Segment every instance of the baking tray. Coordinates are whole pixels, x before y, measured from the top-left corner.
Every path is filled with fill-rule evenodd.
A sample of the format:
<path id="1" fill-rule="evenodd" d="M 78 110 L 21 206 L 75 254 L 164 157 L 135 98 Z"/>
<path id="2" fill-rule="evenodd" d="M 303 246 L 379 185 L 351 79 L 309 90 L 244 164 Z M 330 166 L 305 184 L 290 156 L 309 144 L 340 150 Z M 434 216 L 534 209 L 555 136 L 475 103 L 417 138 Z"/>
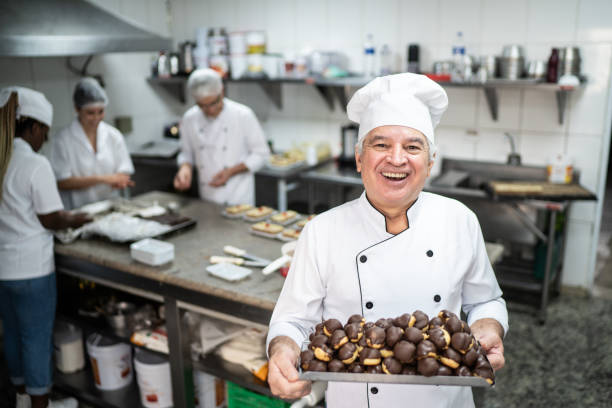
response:
<path id="1" fill-rule="evenodd" d="M 495 197 L 506 198 L 515 198 L 534 199 L 558 201 L 569 200 L 597 200 L 596 196 L 591 192 L 578 184 L 557 184 L 539 181 L 495 181 L 488 181 L 484 186 L 485 190 Z"/>
<path id="2" fill-rule="evenodd" d="M 300 370 L 299 377 L 300 380 L 319 381 L 353 382 L 378 383 L 412 384 L 423 385 L 437 385 L 460 386 L 485 387 L 491 387 L 492 385 L 482 378 L 473 376 L 435 376 L 427 377 L 420 375 L 408 375 L 353 373 L 342 373 L 324 372 L 308 371 L 304 372 Z"/>

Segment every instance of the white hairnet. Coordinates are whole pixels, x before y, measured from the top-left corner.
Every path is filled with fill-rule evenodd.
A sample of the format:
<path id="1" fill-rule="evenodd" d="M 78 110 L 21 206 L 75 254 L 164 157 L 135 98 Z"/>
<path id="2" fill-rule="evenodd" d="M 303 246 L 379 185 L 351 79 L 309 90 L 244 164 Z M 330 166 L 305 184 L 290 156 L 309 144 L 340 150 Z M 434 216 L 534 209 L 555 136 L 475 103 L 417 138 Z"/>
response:
<path id="1" fill-rule="evenodd" d="M 347 113 L 350 120 L 359 123 L 358 143 L 361 147 L 365 137 L 372 129 L 386 125 L 396 125 L 410 127 L 423 133 L 428 140 L 430 147 L 430 156 L 435 146 L 434 130 L 448 106 L 448 98 L 443 88 L 435 82 L 425 76 L 411 73 L 404 73 L 376 78 L 360 89 L 354 94 L 347 106 Z"/>
<path id="2" fill-rule="evenodd" d="M 28 88 L 13 86 L 0 90 L 0 106 L 4 106 L 13 92 L 18 93 L 18 106 L 16 112 L 17 119 L 24 117 L 28 117 L 36 120 L 50 127 L 52 126 L 53 112 L 53 108 L 51 104 L 42 93 Z"/>
<path id="3" fill-rule="evenodd" d="M 223 85 L 221 77 L 216 71 L 208 68 L 202 68 L 193 71 L 189 77 L 187 85 L 189 90 L 194 98 L 196 100 L 207 97 L 220 94 L 223 89 Z"/>
<path id="4" fill-rule="evenodd" d="M 86 106 L 93 105 L 97 105 L 106 106 L 108 103 L 108 99 L 105 91 L 94 77 L 84 77 L 76 85 L 73 95 L 73 100 L 76 108 L 80 109 Z"/>

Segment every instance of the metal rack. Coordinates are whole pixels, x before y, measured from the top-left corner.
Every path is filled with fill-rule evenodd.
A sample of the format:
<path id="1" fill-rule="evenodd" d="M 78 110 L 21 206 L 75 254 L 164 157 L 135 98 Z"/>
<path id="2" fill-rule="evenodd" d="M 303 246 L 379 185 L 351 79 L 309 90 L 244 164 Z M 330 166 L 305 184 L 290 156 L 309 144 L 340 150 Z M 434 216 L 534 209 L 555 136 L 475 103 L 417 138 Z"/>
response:
<path id="1" fill-rule="evenodd" d="M 311 85 L 315 87 L 330 110 L 334 109 L 334 100 L 338 103 L 341 109 L 345 110 L 348 101 L 355 90 L 367 83 L 371 78 L 356 76 L 351 77 L 330 79 L 319 77 L 293 78 L 279 78 L 275 79 L 259 78 L 226 79 L 225 83 L 251 83 L 259 85 L 270 100 L 279 109 L 283 108 L 282 89 L 282 84 L 287 83 Z M 438 82 L 441 86 L 446 87 L 483 89 L 491 117 L 494 121 L 498 120 L 499 101 L 498 89 L 530 89 L 543 91 L 554 92 L 557 107 L 559 124 L 563 124 L 567 101 L 572 92 L 582 89 L 586 83 L 584 82 L 577 86 L 564 86 L 532 79 L 507 80 L 503 79 L 492 79 L 485 82 Z M 176 97 L 183 103 L 187 102 L 185 89 L 187 77 L 173 77 L 167 78 L 151 77 L 146 80 L 151 84 L 163 87 Z"/>

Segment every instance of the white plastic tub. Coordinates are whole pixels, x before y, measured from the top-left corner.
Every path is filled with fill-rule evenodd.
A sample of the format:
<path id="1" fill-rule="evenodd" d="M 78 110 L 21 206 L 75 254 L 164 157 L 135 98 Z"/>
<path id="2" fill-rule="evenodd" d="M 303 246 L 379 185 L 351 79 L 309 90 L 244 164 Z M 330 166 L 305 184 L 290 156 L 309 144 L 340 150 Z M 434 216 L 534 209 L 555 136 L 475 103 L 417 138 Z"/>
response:
<path id="1" fill-rule="evenodd" d="M 170 367 L 168 360 L 161 356 L 139 349 L 135 353 L 134 362 L 138 385 L 140 393 L 142 405 L 148 408 L 163 408 L 172 406 L 173 402 Z"/>
<path id="2" fill-rule="evenodd" d="M 149 265 L 156 266 L 172 261 L 174 258 L 174 244 L 154 239 L 148 238 L 134 243 L 130 245 L 130 252 L 132 258 L 138 261 Z"/>
<path id="3" fill-rule="evenodd" d="M 96 333 L 92 333 L 87 339 L 87 351 L 90 357 L 94 379 L 95 386 L 99 389 L 104 390 L 113 390 L 121 388 L 131 383 L 133 374 L 131 352 L 131 346 L 127 344 L 118 342 L 102 336 Z"/>

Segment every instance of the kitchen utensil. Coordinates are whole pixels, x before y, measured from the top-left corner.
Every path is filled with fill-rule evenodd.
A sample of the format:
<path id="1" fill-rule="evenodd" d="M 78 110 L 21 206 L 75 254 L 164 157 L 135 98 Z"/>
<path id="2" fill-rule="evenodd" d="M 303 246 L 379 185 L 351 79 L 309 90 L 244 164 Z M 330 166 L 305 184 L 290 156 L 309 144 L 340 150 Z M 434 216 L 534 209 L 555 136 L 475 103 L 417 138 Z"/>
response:
<path id="1" fill-rule="evenodd" d="M 355 147 L 358 140 L 358 127 L 352 123 L 348 125 L 342 126 L 341 131 L 341 141 L 342 149 L 341 154 L 339 158 L 339 162 L 341 165 L 354 166 L 355 164 Z"/>
<path id="2" fill-rule="evenodd" d="M 265 268 L 261 271 L 264 275 L 268 275 L 283 267 L 290 262 L 293 256 L 295 249 L 297 245 L 297 241 L 292 241 L 282 245 L 281 250 L 282 256 L 278 258 L 273 261 Z"/>
<path id="3" fill-rule="evenodd" d="M 524 68 L 525 62 L 524 57 L 506 57 L 502 56 L 500 57 L 496 57 L 497 59 L 499 71 L 499 77 L 503 79 L 515 80 L 523 77 L 524 72 Z"/>
<path id="4" fill-rule="evenodd" d="M 527 77 L 533 79 L 542 79 L 546 78 L 547 72 L 547 62 L 540 60 L 535 60 L 529 62 L 527 70 Z"/>
<path id="5" fill-rule="evenodd" d="M 513 44 L 509 45 L 505 45 L 502 50 L 502 57 L 511 58 L 515 58 L 513 59 L 520 58 L 525 58 L 525 55 L 523 47 L 519 45 Z"/>
<path id="6" fill-rule="evenodd" d="M 112 302 L 107 304 L 104 309 L 105 315 L 108 322 L 111 327 L 116 334 L 121 336 L 130 334 L 129 332 L 133 326 L 133 317 L 135 310 L 135 305 L 131 303 L 122 301 L 123 302 Z"/>
<path id="7" fill-rule="evenodd" d="M 579 49 L 576 47 L 566 47 L 559 50 L 559 76 L 564 76 L 562 75 L 569 74 L 579 76 L 581 68 L 581 59 Z"/>
<path id="8" fill-rule="evenodd" d="M 262 262 L 245 260 L 244 258 L 234 257 L 215 256 L 211 256 L 209 260 L 213 264 L 228 263 L 241 266 L 244 265 L 244 266 L 261 267 L 267 266 L 270 262 L 264 263 Z"/>
<path id="9" fill-rule="evenodd" d="M 246 250 L 235 247 L 230 245 L 226 245 L 223 249 L 225 253 L 250 260 L 262 263 L 269 264 L 270 260 L 246 252 Z"/>
<path id="10" fill-rule="evenodd" d="M 180 72 L 184 74 L 189 74 L 193 71 L 195 66 L 194 61 L 193 51 L 195 46 L 194 42 L 186 41 L 179 44 L 180 53 L 179 58 L 179 62 Z"/>
<path id="11" fill-rule="evenodd" d="M 480 70 L 485 70 L 487 78 L 495 78 L 498 72 L 497 65 L 497 61 L 495 55 L 487 55 L 479 57 Z"/>

